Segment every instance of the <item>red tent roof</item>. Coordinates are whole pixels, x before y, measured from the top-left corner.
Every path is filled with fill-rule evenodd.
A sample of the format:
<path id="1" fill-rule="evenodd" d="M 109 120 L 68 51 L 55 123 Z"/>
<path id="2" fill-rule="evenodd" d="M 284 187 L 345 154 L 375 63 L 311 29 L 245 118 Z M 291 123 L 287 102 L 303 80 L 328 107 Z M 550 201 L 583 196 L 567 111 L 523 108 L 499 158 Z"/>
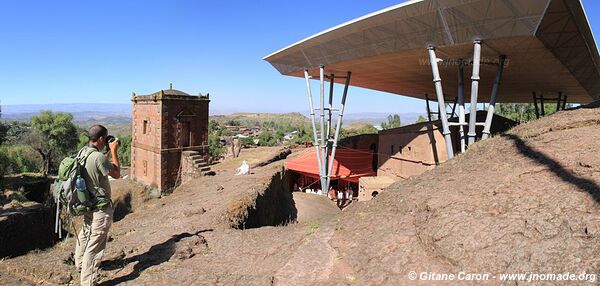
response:
<path id="1" fill-rule="evenodd" d="M 373 154 L 368 150 L 361 150 L 338 147 L 336 151 L 331 180 L 340 179 L 353 182 L 358 182 L 359 177 L 370 176 L 376 176 L 376 172 L 372 168 Z M 302 174 L 309 177 L 315 178 L 319 178 L 319 173 L 315 149 L 311 148 L 306 150 L 303 154 L 293 159 L 287 160 L 284 164 L 285 168 Z"/>

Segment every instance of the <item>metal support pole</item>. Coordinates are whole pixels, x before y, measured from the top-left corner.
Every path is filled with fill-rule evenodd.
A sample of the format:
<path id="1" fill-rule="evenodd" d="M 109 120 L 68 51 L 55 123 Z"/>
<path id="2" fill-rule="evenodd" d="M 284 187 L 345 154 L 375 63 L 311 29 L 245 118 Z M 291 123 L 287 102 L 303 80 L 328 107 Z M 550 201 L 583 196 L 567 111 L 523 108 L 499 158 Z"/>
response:
<path id="1" fill-rule="evenodd" d="M 562 96 L 562 92 L 559 92 L 558 95 L 556 110 L 556 112 L 560 111 Z"/>
<path id="2" fill-rule="evenodd" d="M 329 190 L 324 190 L 326 181 L 326 177 L 327 163 L 326 159 L 327 153 L 327 141 L 325 135 L 325 122 L 324 124 L 325 119 L 324 104 L 325 104 L 324 99 L 325 94 L 324 87 L 324 67 L 322 64 L 320 67 L 320 123 L 321 145 L 321 157 L 322 167 L 320 171 L 321 183 L 321 187 L 322 191 L 326 192 Z"/>
<path id="3" fill-rule="evenodd" d="M 499 55 L 499 62 L 494 83 L 490 100 L 488 107 L 487 114 L 484 127 L 482 134 L 482 141 L 488 138 L 490 134 L 491 125 L 493 117 L 495 110 L 495 105 L 497 97 L 498 90 L 500 85 L 506 57 L 505 55 Z"/>
<path id="4" fill-rule="evenodd" d="M 567 101 L 567 95 L 565 94 L 563 98 L 562 105 L 562 110 L 565 110 Z"/>
<path id="5" fill-rule="evenodd" d="M 334 89 L 334 81 L 335 75 L 331 73 L 330 81 L 329 100 L 328 110 L 327 129 L 327 139 L 329 140 L 331 137 L 331 129 L 332 125 L 331 124 L 333 103 Z"/>
<path id="6" fill-rule="evenodd" d="M 432 66 L 433 80 L 435 87 L 438 102 L 438 106 L 440 106 L 440 109 L 444 108 L 444 112 L 440 111 L 439 116 L 437 116 L 441 119 L 442 125 L 442 133 L 444 136 L 445 141 L 448 155 L 448 159 L 452 159 L 454 155 L 452 142 L 447 119 L 447 115 L 445 109 L 445 105 L 443 92 L 442 87 L 441 80 L 438 69 L 437 58 L 435 54 L 435 47 L 429 45 L 428 49 L 431 66 Z"/>
<path id="7" fill-rule="evenodd" d="M 336 125 L 335 132 L 331 154 L 328 165 L 329 169 L 327 175 L 327 183 L 326 181 L 327 191 L 328 191 L 331 180 L 331 176 L 333 169 L 333 165 L 338 142 L 339 134 L 341 129 L 347 95 L 349 85 L 351 76 L 351 72 L 347 72 L 346 80 L 343 93 L 340 107 L 339 111 L 338 120 Z"/>
<path id="8" fill-rule="evenodd" d="M 315 153 L 317 158 L 317 162 L 319 170 L 320 175 L 322 178 L 322 165 L 319 147 L 319 142 L 317 134 L 317 130 L 315 120 L 315 110 L 313 105 L 312 96 L 310 85 L 310 78 L 307 70 L 304 71 L 305 77 L 307 90 L 307 94 L 309 102 L 310 112 L 310 116 L 312 125 L 314 141 Z"/>
<path id="9" fill-rule="evenodd" d="M 534 107 L 535 109 L 536 119 L 539 119 L 540 117 L 539 109 L 538 106 L 537 97 L 535 92 L 533 92 Z"/>
<path id="10" fill-rule="evenodd" d="M 473 65 L 471 93 L 470 112 L 468 135 L 468 145 L 474 144 L 476 137 L 476 126 L 477 108 L 478 86 L 480 78 L 479 75 L 480 66 L 481 46 L 481 40 L 474 40 L 474 46 Z"/>
<path id="11" fill-rule="evenodd" d="M 450 117 L 454 117 L 456 114 L 457 98 L 454 98 L 454 103 L 452 105 L 452 110 L 451 112 Z"/>
<path id="12" fill-rule="evenodd" d="M 540 97 L 541 109 L 541 115 L 544 116 L 545 116 L 544 98 L 543 93 Z"/>
<path id="13" fill-rule="evenodd" d="M 460 59 L 459 67 L 458 72 L 458 99 L 457 99 L 459 106 L 459 131 L 461 147 L 461 152 L 465 152 L 466 146 L 466 142 L 464 130 L 465 120 L 464 92 L 464 63 L 462 59 Z"/>
<path id="14" fill-rule="evenodd" d="M 425 94 L 426 102 L 427 113 L 429 122 L 433 121 L 432 120 L 431 112 L 429 103 L 429 99 L 428 94 Z"/>
<path id="15" fill-rule="evenodd" d="M 332 72 L 330 75 L 330 84 L 329 95 L 328 106 L 325 121 L 326 119 L 326 130 L 325 135 L 326 133 L 325 142 L 326 146 L 324 156 L 324 160 L 325 164 L 329 161 L 330 153 L 330 149 L 331 131 L 332 125 L 331 123 L 332 115 L 333 100 L 334 82 L 335 76 Z M 325 179 L 326 183 L 326 187 L 322 187 L 322 190 L 325 194 L 328 190 L 328 183 L 329 173 L 327 173 L 328 168 L 326 164 L 324 170 Z"/>

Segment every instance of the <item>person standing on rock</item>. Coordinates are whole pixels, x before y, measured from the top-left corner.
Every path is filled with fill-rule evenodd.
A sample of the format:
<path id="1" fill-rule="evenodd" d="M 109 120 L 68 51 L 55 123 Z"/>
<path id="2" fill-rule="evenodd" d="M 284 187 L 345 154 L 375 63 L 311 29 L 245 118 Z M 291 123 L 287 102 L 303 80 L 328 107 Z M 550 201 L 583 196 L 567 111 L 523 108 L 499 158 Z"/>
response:
<path id="1" fill-rule="evenodd" d="M 93 152 L 87 157 L 82 174 L 89 192 L 93 195 L 95 202 L 95 209 L 88 213 L 84 214 L 82 230 L 78 234 L 75 252 L 75 263 L 81 275 L 81 286 L 96 285 L 100 264 L 105 249 L 108 237 L 108 232 L 112 224 L 113 216 L 113 208 L 111 198 L 111 190 L 108 175 L 116 179 L 120 178 L 120 164 L 117 151 L 120 143 L 118 139 L 109 138 L 107 129 L 101 125 L 93 125 L 88 131 L 89 142 L 85 148 L 90 148 Z M 101 151 L 107 144 L 110 151 L 105 155 Z M 110 160 L 107 156 L 110 152 Z"/>

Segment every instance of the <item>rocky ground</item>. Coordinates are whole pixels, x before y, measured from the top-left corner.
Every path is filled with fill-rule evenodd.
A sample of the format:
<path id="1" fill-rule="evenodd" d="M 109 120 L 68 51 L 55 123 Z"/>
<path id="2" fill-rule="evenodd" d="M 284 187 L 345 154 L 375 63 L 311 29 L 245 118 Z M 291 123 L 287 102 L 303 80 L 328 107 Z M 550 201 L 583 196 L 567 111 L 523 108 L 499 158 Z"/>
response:
<path id="1" fill-rule="evenodd" d="M 600 108 L 582 108 L 577 110 L 561 112 L 520 126 L 504 134 L 476 144 L 465 153 L 429 172 L 395 184 L 372 201 L 352 204 L 342 212 L 329 208 L 328 202 L 312 202 L 314 196 L 294 195 L 293 201 L 299 223 L 275 227 L 270 226 L 241 230 L 235 228 L 237 220 L 251 215 L 253 200 L 266 192 L 282 167 L 281 160 L 253 169 L 254 174 L 242 177 L 233 176 L 238 160 L 214 166 L 218 176 L 201 178 L 181 187 L 168 196 L 132 204 L 133 211 L 114 223 L 111 238 L 102 268 L 102 285 L 130 284 L 137 285 L 473 285 L 593 285 L 599 282 L 503 282 L 496 279 L 485 281 L 414 281 L 409 279 L 410 271 L 443 273 L 476 272 L 496 275 L 504 272 L 573 273 L 600 273 L 600 144 Z M 0 262 L 0 285 L 43 285 L 72 283 L 78 279 L 69 258 L 75 243 L 71 240 L 47 249 Z M 280 150 L 264 150 L 251 165 L 270 158 Z M 324 207 L 304 217 L 303 210 L 322 203 Z"/>
<path id="2" fill-rule="evenodd" d="M 160 198 L 152 198 L 147 190 L 132 181 L 124 180 L 113 181 L 113 196 L 117 210 L 102 268 L 103 285 L 156 283 L 161 284 L 193 285 L 202 284 L 248 284 L 263 285 L 273 280 L 275 271 L 289 264 L 289 256 L 318 230 L 322 219 L 327 223 L 340 212 L 334 204 L 323 197 L 307 194 L 296 194 L 293 202 L 297 203 L 295 215 L 302 221 L 309 220 L 304 224 L 294 224 L 284 227 L 266 227 L 243 230 L 235 230 L 236 219 L 243 219 L 245 210 L 236 206 L 252 207 L 258 195 L 263 194 L 282 169 L 282 161 L 276 161 L 265 166 L 253 168 L 250 175 L 234 176 L 237 167 L 246 159 L 252 166 L 271 161 L 282 153 L 281 148 L 244 149 L 239 158 L 227 160 L 211 167 L 218 175 L 203 177 L 180 187 L 173 194 Z M 33 251 L 28 254 L 0 262 L 0 285 L 36 285 L 77 284 L 78 276 L 73 266 L 72 255 L 75 242 L 72 238 L 44 251 Z M 322 207 L 316 209 L 314 203 Z"/>
<path id="3" fill-rule="evenodd" d="M 519 126 L 505 134 L 476 144 L 467 152 L 431 171 L 392 186 L 374 201 L 356 205 L 342 216 L 331 244 L 340 254 L 339 260 L 347 271 L 339 273 L 345 280 L 329 281 L 336 285 L 342 281 L 359 285 L 411 285 L 415 282 L 406 278 L 410 271 L 443 273 L 480 272 L 493 274 L 527 272 L 550 273 L 599 273 L 600 269 L 600 145 L 600 108 L 582 109 L 563 112 Z M 504 282 L 493 279 L 486 282 L 462 282 L 473 285 L 522 285 L 522 283 Z M 540 282 L 528 285 L 590 285 L 595 283 L 575 282 Z M 431 285 L 455 285 L 455 282 L 436 282 Z"/>

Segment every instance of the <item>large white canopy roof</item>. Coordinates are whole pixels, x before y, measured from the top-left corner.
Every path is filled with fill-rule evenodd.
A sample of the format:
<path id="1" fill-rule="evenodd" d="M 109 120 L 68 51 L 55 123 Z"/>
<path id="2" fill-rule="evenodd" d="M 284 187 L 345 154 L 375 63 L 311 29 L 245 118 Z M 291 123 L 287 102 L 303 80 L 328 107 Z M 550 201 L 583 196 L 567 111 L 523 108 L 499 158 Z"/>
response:
<path id="1" fill-rule="evenodd" d="M 327 73 L 338 73 L 352 72 L 351 85 L 423 99 L 427 93 L 432 97 L 435 93 L 426 46 L 431 45 L 437 46 L 437 57 L 445 60 L 439 64 L 444 92 L 448 97 L 455 97 L 457 88 L 457 64 L 454 60 L 462 59 L 472 60 L 474 38 L 483 40 L 482 59 L 488 62 L 497 61 L 499 55 L 507 55 L 507 61 L 498 97 L 498 102 L 531 102 L 533 92 L 554 98 L 558 92 L 566 93 L 569 102 L 587 103 L 600 97 L 600 56 L 584 10 L 579 0 L 413 0 L 361 17 L 317 34 L 267 56 L 263 58 L 270 63 L 282 74 L 303 77 L 303 69 L 309 69 L 310 75 L 317 75 L 319 66 L 325 65 Z M 496 69 L 496 65 L 481 65 L 480 102 L 489 99 Z M 465 71 L 465 93 L 469 93 L 471 66 L 466 66 Z"/>

